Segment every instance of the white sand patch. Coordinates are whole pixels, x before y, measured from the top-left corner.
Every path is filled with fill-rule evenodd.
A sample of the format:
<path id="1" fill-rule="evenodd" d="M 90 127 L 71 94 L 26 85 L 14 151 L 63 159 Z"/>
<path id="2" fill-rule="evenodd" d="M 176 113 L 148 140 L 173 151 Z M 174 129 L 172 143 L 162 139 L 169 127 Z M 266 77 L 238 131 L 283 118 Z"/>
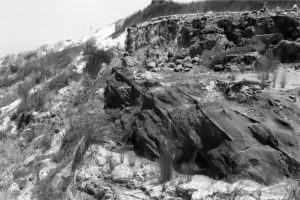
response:
<path id="1" fill-rule="evenodd" d="M 253 73 L 245 73 L 243 74 L 239 74 L 236 76 L 236 80 L 235 81 L 237 82 L 245 80 L 252 81 L 259 81 L 257 74 Z"/>
<path id="2" fill-rule="evenodd" d="M 125 46 L 126 33 L 125 32 L 123 33 L 119 36 L 113 39 L 114 38 L 109 37 L 103 40 L 97 40 L 97 46 L 100 48 L 107 49 L 111 47 L 116 46 L 122 48 L 126 47 Z"/>
<path id="3" fill-rule="evenodd" d="M 100 29 L 94 33 L 89 35 L 90 36 L 84 36 L 86 37 L 82 38 L 80 42 L 83 43 L 87 42 L 90 38 L 95 38 L 100 41 L 100 40 L 104 40 L 108 37 L 115 32 L 115 23 L 114 23 L 112 24 L 111 24 L 105 27 Z"/>
<path id="4" fill-rule="evenodd" d="M 100 49 L 106 49 L 110 48 L 114 46 L 118 46 L 119 47 L 124 48 L 125 44 L 126 32 L 123 33 L 114 39 L 110 37 L 115 31 L 116 29 L 116 24 L 114 23 L 100 29 L 93 34 L 91 34 L 88 36 L 87 36 L 80 40 L 81 43 L 84 43 L 88 41 L 89 39 L 94 38 L 96 39 L 97 47 Z"/>
<path id="5" fill-rule="evenodd" d="M 289 90 L 293 89 L 298 88 L 300 87 L 300 72 L 298 71 L 287 69 L 279 69 L 278 72 L 276 80 L 275 89 L 278 90 Z M 286 84 L 283 89 L 282 87 L 282 82 L 285 75 L 286 77 Z"/>
<path id="6" fill-rule="evenodd" d="M 194 175 L 190 183 L 186 183 L 179 186 L 182 189 L 189 191 L 194 191 L 192 195 L 192 200 L 197 200 L 208 199 L 215 194 L 223 194 L 236 195 L 242 198 L 236 198 L 239 199 L 243 199 L 247 197 L 253 196 L 257 198 L 258 196 L 262 197 L 259 199 L 273 200 L 277 200 L 286 198 L 288 192 L 288 188 L 289 182 L 284 182 L 271 186 L 264 186 L 250 180 L 241 180 L 231 184 L 223 181 L 217 181 L 205 176 L 199 175 Z"/>
<path id="7" fill-rule="evenodd" d="M 149 80 L 154 79 L 163 79 L 163 76 L 159 74 L 153 72 L 147 71 L 141 74 L 140 75 L 141 78 L 144 78 Z"/>
<path id="8" fill-rule="evenodd" d="M 85 62 L 81 62 L 77 64 L 76 67 L 76 72 L 79 73 L 83 73 L 84 67 L 85 69 L 86 63 Z"/>
<path id="9" fill-rule="evenodd" d="M 270 73 L 269 78 L 270 79 L 266 81 L 269 81 L 271 85 L 271 90 L 277 90 L 275 91 L 282 90 L 289 90 L 297 88 L 300 88 L 300 71 L 296 71 L 292 69 L 281 68 L 277 70 L 277 73 L 275 79 L 275 87 L 273 87 L 273 80 L 275 73 Z M 245 73 L 243 74 L 238 74 L 236 77 L 236 82 L 244 80 L 261 82 L 261 78 L 259 78 L 259 75 L 261 74 L 253 73 Z M 283 89 L 282 87 L 282 83 L 284 76 L 286 79 L 286 83 Z"/>

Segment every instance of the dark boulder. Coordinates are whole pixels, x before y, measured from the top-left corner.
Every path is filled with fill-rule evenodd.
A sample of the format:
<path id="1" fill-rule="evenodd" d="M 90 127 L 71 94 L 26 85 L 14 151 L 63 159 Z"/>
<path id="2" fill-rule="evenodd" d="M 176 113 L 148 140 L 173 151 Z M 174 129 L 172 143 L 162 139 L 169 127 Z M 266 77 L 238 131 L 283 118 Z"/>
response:
<path id="1" fill-rule="evenodd" d="M 275 23 L 278 28 L 280 33 L 284 36 L 285 39 L 295 39 L 300 36 L 300 32 L 299 25 L 300 27 L 300 22 L 299 18 L 295 16 L 281 15 L 277 15 L 273 17 Z"/>
<path id="2" fill-rule="evenodd" d="M 255 33 L 260 35 L 267 34 L 275 33 L 279 33 L 279 30 L 276 24 L 275 23 L 274 19 L 273 19 L 269 17 L 262 17 L 257 19 L 255 27 Z"/>
<path id="3" fill-rule="evenodd" d="M 198 29 L 195 29 L 191 27 L 187 26 L 183 26 L 181 30 L 181 35 L 179 39 L 179 46 L 185 47 L 185 48 L 190 46 L 194 41 L 193 39 L 200 34 Z"/>
<path id="4" fill-rule="evenodd" d="M 203 29 L 205 27 L 206 21 L 204 20 L 198 19 L 194 19 L 192 22 L 192 27 L 195 29 Z"/>
<path id="5" fill-rule="evenodd" d="M 246 29 L 248 27 L 252 26 L 252 27 L 256 25 L 256 19 L 252 17 L 247 16 L 242 18 L 239 20 L 238 28 L 239 27 L 241 29 Z"/>
<path id="6" fill-rule="evenodd" d="M 107 87 L 106 87 L 104 92 L 105 100 L 105 107 L 108 108 L 120 108 L 137 105 L 140 94 L 139 90 L 135 87 L 133 86 L 132 82 L 124 73 L 128 72 L 124 69 L 123 71 L 116 71 L 114 72 L 112 77 L 107 81 Z"/>
<path id="7" fill-rule="evenodd" d="M 218 27 L 218 26 L 214 24 L 212 25 L 208 25 L 203 28 L 200 32 L 202 34 L 224 34 L 224 30 Z"/>
<path id="8" fill-rule="evenodd" d="M 247 27 L 242 33 L 242 36 L 246 38 L 250 38 L 255 35 L 255 28 L 252 26 Z"/>
<path id="9" fill-rule="evenodd" d="M 278 56 L 281 62 L 287 63 L 292 62 L 296 62 L 300 61 L 300 43 L 291 41 L 284 40 L 280 42 L 273 51 L 274 56 Z"/>
<path id="10" fill-rule="evenodd" d="M 236 44 L 240 43 L 241 41 L 242 43 L 243 31 L 240 29 L 235 29 L 231 32 L 227 32 L 226 35 L 229 41 L 231 41 Z"/>
<path id="11" fill-rule="evenodd" d="M 222 28 L 222 30 L 223 28 L 225 32 L 231 32 L 237 27 L 235 23 L 232 21 L 227 19 L 223 19 L 217 22 L 218 27 Z"/>
<path id="12" fill-rule="evenodd" d="M 229 41 L 227 39 L 225 35 L 221 34 L 205 34 L 200 37 L 199 41 L 195 42 L 189 49 L 189 53 L 191 57 L 195 57 L 196 55 L 200 55 L 206 50 L 210 51 L 211 50 L 218 47 L 224 49 L 228 46 L 230 46 L 231 45 Z"/>

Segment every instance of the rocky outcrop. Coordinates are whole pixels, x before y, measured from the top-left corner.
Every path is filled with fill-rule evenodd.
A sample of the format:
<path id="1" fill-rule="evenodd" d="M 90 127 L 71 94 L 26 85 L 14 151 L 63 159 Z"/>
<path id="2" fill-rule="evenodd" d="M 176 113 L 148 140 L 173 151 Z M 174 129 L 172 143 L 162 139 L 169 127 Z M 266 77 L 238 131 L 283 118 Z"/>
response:
<path id="1" fill-rule="evenodd" d="M 246 177 L 267 184 L 271 184 L 279 181 L 286 177 L 297 177 L 300 165 L 299 138 L 297 131 L 300 125 L 297 119 L 299 109 L 285 101 L 277 100 L 273 95 L 261 92 L 270 86 L 270 82 L 246 81 L 234 81 L 229 84 L 216 81 L 216 95 L 210 100 L 214 87 L 207 83 L 201 84 L 195 80 L 183 81 L 176 75 L 169 75 L 164 83 L 148 78 L 138 78 L 127 69 L 113 70 L 111 78 L 107 83 L 105 95 L 107 107 L 129 111 L 130 120 L 122 122 L 128 127 L 132 127 L 125 133 L 131 132 L 129 140 L 133 143 L 135 151 L 140 155 L 153 159 L 157 159 L 162 151 L 166 149 L 174 155 L 174 167 L 179 169 L 182 163 L 189 162 L 193 159 L 197 165 L 199 173 L 206 174 L 216 178 L 229 178 Z M 136 42 L 134 55 L 139 55 L 147 48 L 145 67 L 148 71 L 157 72 L 163 69 L 180 73 L 204 69 L 205 64 L 215 71 L 221 72 L 226 71 L 237 72 L 243 70 L 254 70 L 258 72 L 269 72 L 276 68 L 277 64 L 276 57 L 282 62 L 299 62 L 300 46 L 296 40 L 299 36 L 299 20 L 294 14 L 275 14 L 271 12 L 247 12 L 242 15 L 238 13 L 224 13 L 198 14 L 194 16 L 184 17 L 174 16 L 158 18 L 130 29 Z M 293 114 L 287 110 L 296 110 Z M 216 96 L 222 98 L 227 100 L 219 100 Z M 240 103 L 237 107 L 236 102 Z"/>
<path id="2" fill-rule="evenodd" d="M 267 98 L 258 95 L 253 99 L 260 99 L 253 104 L 243 105 L 251 107 L 256 104 L 254 108 L 260 115 L 255 115 L 241 107 L 231 108 L 230 103 L 225 106 L 223 102 L 205 103 L 203 96 L 207 95 L 207 91 L 204 87 L 201 93 L 195 93 L 191 88 L 177 83 L 171 87 L 154 84 L 148 89 L 143 82 L 136 82 L 128 72 L 122 70 L 113 72 L 114 81 L 109 81 L 107 85 L 106 98 L 106 103 L 110 104 L 110 98 L 119 99 L 123 102 L 138 102 L 137 104 L 125 103 L 113 106 L 120 108 L 124 106 L 133 111 L 132 115 L 131 124 L 132 141 L 137 154 L 153 159 L 158 158 L 160 149 L 164 147 L 164 141 L 168 141 L 170 145 L 166 148 L 175 156 L 174 166 L 179 167 L 181 163 L 189 161 L 196 151 L 195 161 L 202 173 L 215 177 L 222 178 L 246 177 L 267 184 L 275 183 L 287 176 L 297 177 L 300 165 L 299 138 L 294 127 L 300 127 L 296 120 L 287 121 L 282 118 L 283 112 L 279 115 L 273 107 L 266 109 L 264 104 L 268 104 Z M 133 93 L 123 92 L 124 85 L 128 85 L 131 81 L 131 91 L 139 91 L 139 97 Z M 120 80 L 120 76 L 127 77 Z M 286 108 L 291 106 L 285 103 Z"/>
<path id="3" fill-rule="evenodd" d="M 151 44 L 161 46 L 171 43 L 175 43 L 179 47 L 188 48 L 191 56 L 201 55 L 204 51 L 208 51 L 215 48 L 229 49 L 235 45 L 239 46 L 252 45 L 256 49 L 259 42 L 265 45 L 265 50 L 277 44 L 283 39 L 288 40 L 295 40 L 300 37 L 299 19 L 294 15 L 288 14 L 271 16 L 267 13 L 247 13 L 243 16 L 236 13 L 220 13 L 209 16 L 202 14 L 185 19 L 183 19 L 177 16 L 173 17 L 167 17 L 154 20 L 128 29 L 127 41 L 132 41 L 130 45 L 127 45 L 131 52 L 141 48 L 147 44 Z"/>

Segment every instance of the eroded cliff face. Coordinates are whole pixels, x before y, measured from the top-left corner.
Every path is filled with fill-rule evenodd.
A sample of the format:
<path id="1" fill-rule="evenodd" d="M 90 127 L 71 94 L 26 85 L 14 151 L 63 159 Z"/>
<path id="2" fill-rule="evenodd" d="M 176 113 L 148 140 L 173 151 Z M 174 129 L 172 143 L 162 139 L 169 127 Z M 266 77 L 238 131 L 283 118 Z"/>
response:
<path id="1" fill-rule="evenodd" d="M 284 14 L 252 12 L 244 13 L 215 13 L 203 15 L 162 17 L 128 29 L 127 44 L 126 49 L 128 53 L 124 54 L 123 63 L 125 68 L 114 70 L 105 90 L 106 107 L 112 109 L 118 108 L 126 110 L 132 114 L 129 130 L 135 151 L 140 155 L 152 159 L 158 159 L 163 148 L 174 154 L 174 167 L 179 169 L 182 164 L 193 160 L 198 167 L 195 173 L 201 173 L 217 178 L 227 178 L 233 180 L 237 178 L 249 178 L 265 184 L 272 184 L 280 181 L 287 177 L 295 178 L 299 176 L 300 159 L 299 136 L 299 107 L 283 98 L 286 94 L 276 91 L 264 90 L 264 85 L 257 81 L 224 81 L 224 74 L 210 74 L 208 70 L 233 72 L 237 74 L 263 70 L 264 67 L 272 67 L 278 64 L 273 62 L 266 66 L 264 59 L 268 55 L 274 59 L 278 58 L 278 62 L 299 62 L 298 44 L 299 30 L 299 20 L 295 14 Z M 140 66 L 144 66 L 152 76 L 148 77 L 138 70 Z M 221 63 L 212 62 L 218 54 L 225 54 Z M 246 94 L 240 91 L 246 88 Z M 289 95 L 295 91 L 290 91 Z"/>
<path id="2" fill-rule="evenodd" d="M 220 13 L 174 16 L 157 18 L 143 24 L 128 28 L 126 47 L 128 52 L 133 52 L 148 44 L 156 43 L 160 46 L 161 45 L 173 43 L 178 47 L 188 49 L 190 57 L 201 55 L 205 51 L 209 51 L 217 47 L 221 48 L 225 50 L 235 46 L 251 46 L 255 48 L 263 48 L 263 50 L 272 50 L 279 42 L 286 43 L 286 40 L 291 41 L 297 41 L 300 35 L 300 24 L 298 16 L 294 14 L 284 14 L 272 12 L 265 13 L 257 12 L 246 12 L 242 13 Z M 281 50 L 285 44 L 280 44 L 275 54 L 284 61 L 290 60 L 294 62 L 299 60 L 297 50 L 293 55 L 292 50 L 288 52 Z"/>

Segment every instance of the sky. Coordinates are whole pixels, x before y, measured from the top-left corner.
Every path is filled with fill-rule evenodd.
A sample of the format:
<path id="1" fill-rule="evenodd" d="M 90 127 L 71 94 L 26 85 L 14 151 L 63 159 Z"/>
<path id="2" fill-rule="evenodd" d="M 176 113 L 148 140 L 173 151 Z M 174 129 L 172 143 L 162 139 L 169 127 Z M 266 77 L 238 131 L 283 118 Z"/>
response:
<path id="1" fill-rule="evenodd" d="M 34 49 L 44 44 L 53 44 L 62 40 L 71 39 L 78 39 L 81 37 L 90 33 L 90 27 L 92 27 L 96 30 L 112 23 L 119 19 L 124 18 L 135 12 L 144 8 L 150 4 L 151 0 L 0 0 L 0 57 L 10 53 L 16 53 Z M 188 2 L 192 0 L 176 0 L 180 2 Z"/>

